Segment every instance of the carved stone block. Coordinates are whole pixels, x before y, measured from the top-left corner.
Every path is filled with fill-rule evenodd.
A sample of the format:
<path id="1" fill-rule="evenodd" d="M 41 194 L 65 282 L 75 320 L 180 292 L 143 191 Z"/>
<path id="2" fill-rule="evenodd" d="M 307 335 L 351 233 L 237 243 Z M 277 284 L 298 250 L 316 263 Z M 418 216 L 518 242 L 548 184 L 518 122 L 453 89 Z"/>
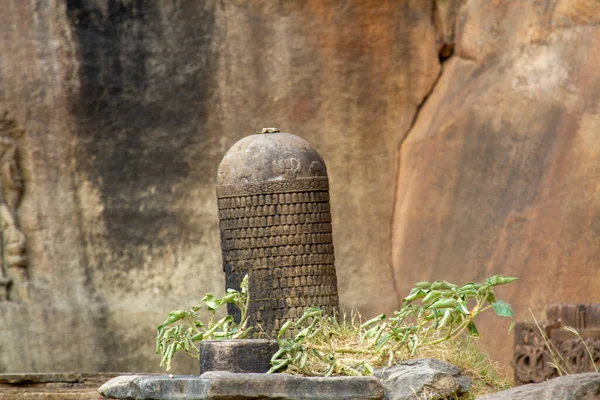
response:
<path id="1" fill-rule="evenodd" d="M 219 166 L 217 191 L 220 223 L 222 254 L 227 288 L 238 289 L 244 276 L 248 273 L 251 297 L 249 311 L 249 323 L 272 338 L 286 321 L 299 319 L 306 307 L 319 306 L 330 312 L 338 307 L 338 299 L 329 198 L 329 184 L 325 164 L 319 154 L 304 140 L 288 133 L 275 132 L 271 129 L 264 133 L 249 136 L 236 143 L 227 153 Z M 236 318 L 240 318 L 234 306 L 227 310 Z"/>
<path id="2" fill-rule="evenodd" d="M 243 339 L 237 339 L 233 340 L 208 340 L 200 342 L 199 360 L 200 370 L 200 374 L 210 371 L 224 371 L 238 373 L 265 373 L 271 368 L 270 361 L 279 348 L 278 342 L 274 340 L 258 339 L 245 340 Z"/>
<path id="3" fill-rule="evenodd" d="M 594 364 L 600 368 L 600 304 L 586 305 L 561 305 L 551 305 L 547 310 L 547 321 L 540 322 L 538 326 L 530 323 L 522 322 L 517 323 L 515 329 L 515 337 L 513 358 L 514 378 L 516 384 L 537 383 L 559 376 L 559 371 L 553 366 L 557 361 L 570 373 L 595 372 Z M 563 329 L 563 327 L 571 327 L 577 330 L 579 337 L 575 334 Z"/>

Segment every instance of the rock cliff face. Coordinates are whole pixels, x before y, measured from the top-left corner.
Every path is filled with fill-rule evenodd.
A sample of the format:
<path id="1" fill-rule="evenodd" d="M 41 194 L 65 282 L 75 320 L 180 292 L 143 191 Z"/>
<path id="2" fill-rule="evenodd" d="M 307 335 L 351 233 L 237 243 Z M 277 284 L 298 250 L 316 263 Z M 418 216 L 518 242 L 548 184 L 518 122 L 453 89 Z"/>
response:
<path id="1" fill-rule="evenodd" d="M 547 305 L 562 302 L 585 303 L 600 302 L 600 156 L 600 74 L 597 67 L 600 51 L 600 4 L 595 1 L 484 1 L 466 1 L 457 11 L 455 53 L 444 65 L 440 79 L 418 115 L 416 122 L 401 147 L 393 232 L 393 260 L 399 293 L 405 292 L 413 282 L 425 279 L 450 279 L 462 282 L 477 280 L 496 274 L 519 276 L 519 281 L 499 291 L 500 296 L 514 305 L 518 319 L 532 320 L 528 308 L 539 317 Z M 509 362 L 512 337 L 503 336 L 506 326 L 504 321 L 489 317 L 483 326 L 484 345 L 500 360 Z"/>
<path id="2" fill-rule="evenodd" d="M 273 126 L 299 135 L 311 143 L 325 159 L 330 172 L 333 224 L 341 302 L 370 312 L 398 307 L 390 261 L 396 155 L 399 143 L 409 129 L 417 108 L 431 88 L 439 72 L 431 3 L 420 0 L 372 2 L 270 1 L 202 1 L 74 0 L 31 2 L 8 0 L 0 9 L 0 106 L 24 133 L 16 139 L 24 178 L 24 197 L 17 211 L 29 255 L 26 280 L 11 287 L 11 300 L 0 303 L 0 321 L 5 328 L 0 333 L 0 372 L 25 371 L 159 371 L 153 343 L 155 329 L 168 310 L 194 305 L 207 291 L 224 292 L 215 187 L 218 163 L 232 143 L 262 127 Z M 181 372 L 197 372 L 197 364 L 183 357 L 179 362 Z M 29 300 L 12 292 L 18 287 L 28 294 Z"/>
<path id="3" fill-rule="evenodd" d="M 22 190 L 10 191 L 3 177 L 3 200 L 18 227 L 9 234 L 3 224 L 2 277 L 13 280 L 0 310 L 0 371 L 159 371 L 153 345 L 154 329 L 168 310 L 194 304 L 206 291 L 223 292 L 215 186 L 217 165 L 228 148 L 240 138 L 268 125 L 302 136 L 318 150 L 328 165 L 340 301 L 347 307 L 358 307 L 367 315 L 395 309 L 413 282 L 428 279 L 474 280 L 496 273 L 522 276 L 521 282 L 501 292 L 525 318 L 528 307 L 541 312 L 549 302 L 598 302 L 600 246 L 600 143 L 599 6 L 595 0 L 500 1 L 262 1 L 54 0 L 35 2 L 6 0 L 0 10 L 0 134 L 15 142 L 17 162 L 1 161 L 22 171 Z M 496 356 L 507 355 L 512 339 L 498 336 L 496 321 L 487 322 Z M 21 231 L 27 255 L 26 265 L 7 262 L 20 242 Z M 196 364 L 181 358 L 179 372 L 196 372 Z M 9 193 L 22 193 L 20 202 L 11 201 Z"/>

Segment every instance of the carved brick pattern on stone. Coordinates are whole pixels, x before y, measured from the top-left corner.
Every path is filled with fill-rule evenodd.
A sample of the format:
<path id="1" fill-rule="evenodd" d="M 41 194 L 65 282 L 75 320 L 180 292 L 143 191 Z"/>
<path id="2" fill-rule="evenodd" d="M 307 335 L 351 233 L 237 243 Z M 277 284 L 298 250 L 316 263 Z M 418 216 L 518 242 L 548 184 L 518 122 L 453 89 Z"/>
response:
<path id="1" fill-rule="evenodd" d="M 225 185 L 217 187 L 217 195 L 222 198 L 225 197 L 247 196 L 259 194 L 268 194 L 278 195 L 272 193 L 278 193 L 281 199 L 281 193 L 290 192 L 296 192 L 318 190 L 329 190 L 328 178 L 318 177 L 313 178 L 289 180 L 280 180 L 272 182 L 265 182 L 243 185 L 242 187 L 235 185 Z"/>
<path id="2" fill-rule="evenodd" d="M 338 305 L 337 283 L 335 271 L 328 197 L 327 192 L 300 192 L 274 195 L 246 196 L 219 200 L 222 235 L 223 260 L 226 264 L 228 287 L 236 287 L 245 274 L 252 273 L 250 313 L 253 325 L 260 324 L 263 330 L 273 336 L 286 320 L 298 320 L 306 306 L 319 306 L 330 312 Z"/>

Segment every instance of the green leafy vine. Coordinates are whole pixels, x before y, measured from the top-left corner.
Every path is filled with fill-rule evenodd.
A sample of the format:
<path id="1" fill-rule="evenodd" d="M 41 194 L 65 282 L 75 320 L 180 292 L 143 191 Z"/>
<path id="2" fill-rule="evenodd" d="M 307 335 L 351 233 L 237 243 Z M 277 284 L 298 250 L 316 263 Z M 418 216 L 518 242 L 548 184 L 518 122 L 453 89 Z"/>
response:
<path id="1" fill-rule="evenodd" d="M 174 355 L 181 350 L 195 358 L 199 358 L 199 347 L 195 344 L 203 340 L 228 339 L 235 339 L 246 338 L 253 328 L 247 326 L 248 317 L 247 312 L 250 298 L 248 291 L 248 276 L 246 275 L 242 281 L 240 291 L 228 289 L 225 296 L 218 298 L 209 293 L 200 300 L 205 304 L 195 306 L 188 310 L 178 310 L 168 313 L 168 318 L 157 328 L 156 347 L 156 353 L 162 357 L 160 366 L 166 366 L 166 371 L 170 369 Z M 216 311 L 222 306 L 227 304 L 235 304 L 241 311 L 241 318 L 239 323 L 235 323 L 231 314 L 216 321 Z M 211 317 L 208 323 L 204 324 L 199 318 L 198 311 L 205 306 L 211 313 Z"/>
<path id="2" fill-rule="evenodd" d="M 374 368 L 393 364 L 397 360 L 413 357 L 420 351 L 460 338 L 465 332 L 474 337 L 479 335 L 474 319 L 491 308 L 499 316 L 513 319 L 509 332 L 515 323 L 511 306 L 495 297 L 494 288 L 515 281 L 515 277 L 493 276 L 480 283 L 470 282 L 460 286 L 443 281 L 417 283 L 403 302 L 402 308 L 390 317 L 383 314 L 364 322 L 354 312 L 349 321 L 336 315 L 326 315 L 323 310 L 313 307 L 307 308 L 302 317 L 295 322 L 289 321 L 282 326 L 278 335 L 279 350 L 272 356 L 270 373 L 283 371 L 310 376 L 355 375 L 373 375 Z M 203 305 L 197 306 L 188 311 L 179 310 L 169 313 L 169 317 L 159 326 L 156 341 L 156 352 L 162 357 L 160 365 L 170 369 L 174 354 L 181 350 L 198 359 L 199 350 L 195 343 L 209 339 L 234 339 L 247 337 L 252 328 L 247 326 L 247 313 L 250 296 L 248 292 L 248 276 L 242 282 L 240 292 L 230 289 L 219 299 L 208 293 L 201 301 L 213 314 L 207 325 L 200 321 L 198 312 Z M 242 311 L 240 323 L 235 323 L 230 315 L 215 321 L 216 310 L 226 304 L 234 304 Z M 284 338 L 286 332 L 292 329 L 298 332 L 293 338 Z"/>

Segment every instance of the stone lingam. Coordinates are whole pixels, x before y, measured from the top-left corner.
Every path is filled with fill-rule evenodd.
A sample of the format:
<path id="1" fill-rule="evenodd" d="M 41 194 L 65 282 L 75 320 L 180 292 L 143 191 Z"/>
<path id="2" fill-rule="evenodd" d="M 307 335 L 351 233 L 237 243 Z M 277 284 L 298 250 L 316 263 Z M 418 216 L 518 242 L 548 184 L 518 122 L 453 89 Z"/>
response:
<path id="1" fill-rule="evenodd" d="M 333 246 L 327 170 L 323 159 L 307 142 L 297 136 L 272 129 L 263 129 L 263 133 L 248 136 L 234 144 L 224 157 L 218 169 L 217 192 L 220 223 L 222 255 L 227 288 L 239 289 L 244 275 L 249 274 L 250 303 L 248 312 L 250 326 L 260 326 L 264 335 L 275 337 L 280 327 L 288 320 L 294 321 L 301 317 L 306 307 L 317 306 L 331 313 L 339 306 Z M 227 311 L 237 319 L 239 310 L 230 304 Z"/>
<path id="2" fill-rule="evenodd" d="M 324 160 L 304 139 L 266 127 L 262 132 L 245 137 L 231 147 L 218 168 L 217 191 L 223 264 L 227 288 L 239 290 L 243 277 L 248 274 L 250 299 L 248 310 L 248 324 L 257 328 L 254 339 L 203 341 L 200 346 L 200 376 L 120 376 L 106 383 L 99 390 L 104 397 L 127 399 L 382 399 L 385 391 L 377 377 L 347 377 L 313 378 L 268 373 L 270 357 L 278 350 L 276 338 L 280 327 L 287 321 L 297 321 L 303 314 L 306 307 L 319 307 L 330 313 L 335 312 L 339 305 L 333 246 L 327 170 Z M 239 321 L 239 311 L 231 305 L 227 312 Z"/>
<path id="3" fill-rule="evenodd" d="M 303 315 L 305 307 L 319 307 L 330 313 L 336 312 L 339 304 L 332 238 L 332 230 L 329 197 L 329 183 L 325 163 L 319 154 L 304 140 L 292 134 L 280 132 L 273 128 L 264 128 L 262 132 L 245 137 L 233 145 L 224 156 L 218 169 L 217 190 L 223 265 L 227 288 L 239 290 L 242 279 L 248 274 L 250 298 L 248 310 L 248 324 L 255 328 L 255 338 L 276 338 L 280 328 L 287 321 L 296 321 Z M 256 340 L 206 341 L 200 344 L 200 371 L 225 370 L 232 372 L 267 372 L 270 367 L 269 360 L 278 348 L 276 340 Z M 238 323 L 240 317 L 238 308 L 229 303 L 228 312 Z M 286 336 L 293 335 L 296 331 L 289 329 Z"/>

